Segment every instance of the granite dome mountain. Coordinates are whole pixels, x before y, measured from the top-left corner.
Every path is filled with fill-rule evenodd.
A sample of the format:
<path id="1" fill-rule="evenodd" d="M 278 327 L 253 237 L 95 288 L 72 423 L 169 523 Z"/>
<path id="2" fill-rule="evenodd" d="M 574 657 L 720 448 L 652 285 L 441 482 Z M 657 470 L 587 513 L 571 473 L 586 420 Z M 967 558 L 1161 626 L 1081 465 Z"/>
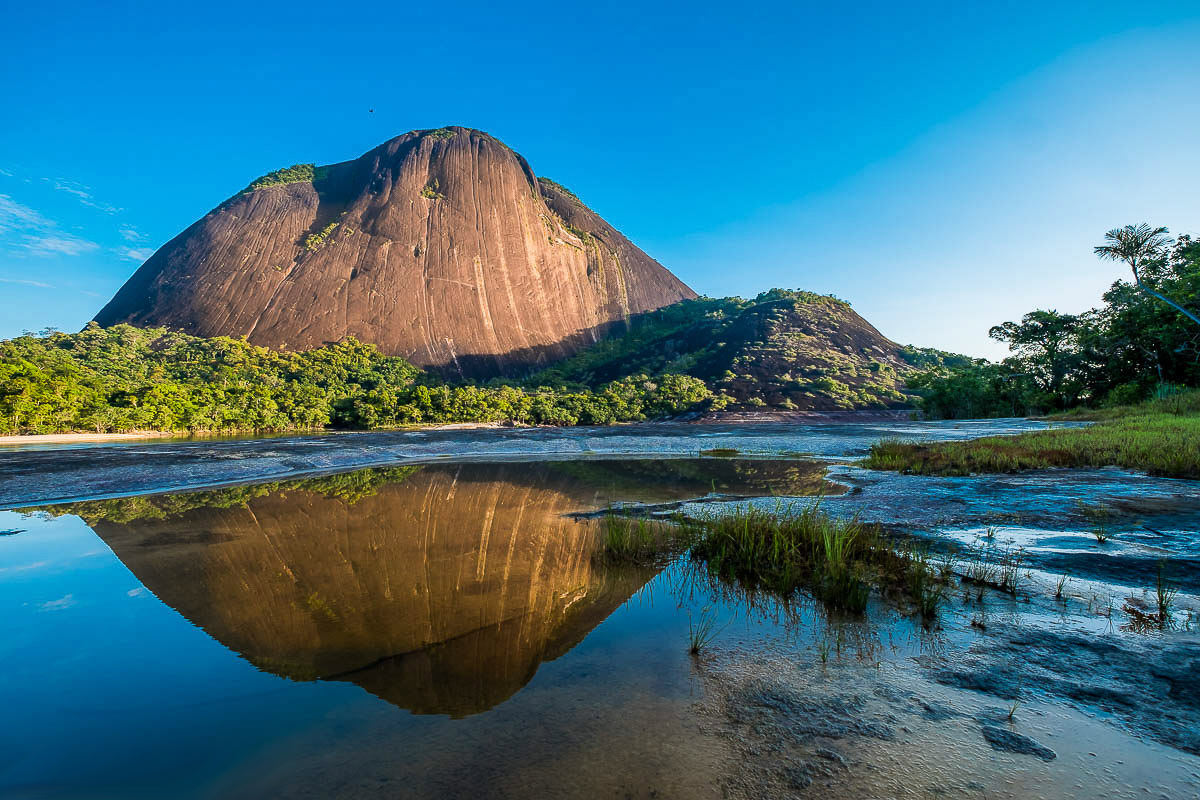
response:
<path id="1" fill-rule="evenodd" d="M 601 338 L 629 318 L 697 295 L 559 184 L 537 177 L 525 159 L 488 133 L 462 127 L 406 132 L 353 160 L 327 166 L 299 165 L 263 176 L 182 232 L 149 258 L 95 317 L 102 326 L 127 322 L 142 327 L 163 326 L 200 336 L 243 336 L 253 343 L 277 349 L 305 350 L 352 336 L 441 373 L 470 378 L 519 373 L 569 356 Z"/>

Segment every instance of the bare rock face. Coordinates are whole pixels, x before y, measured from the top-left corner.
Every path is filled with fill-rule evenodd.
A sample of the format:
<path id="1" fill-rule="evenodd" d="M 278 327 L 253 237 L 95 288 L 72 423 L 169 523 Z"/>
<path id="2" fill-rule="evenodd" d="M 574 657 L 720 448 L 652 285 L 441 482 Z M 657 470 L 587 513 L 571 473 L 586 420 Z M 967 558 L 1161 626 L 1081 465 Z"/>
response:
<path id="1" fill-rule="evenodd" d="M 353 336 L 423 367 L 470 377 L 517 373 L 569 355 L 599 339 L 630 316 L 697 295 L 559 185 L 536 178 L 525 159 L 483 131 L 452 127 L 404 134 L 351 161 L 314 169 L 312 179 L 252 188 L 225 202 L 156 252 L 96 316 L 98 323 L 169 327 L 200 336 L 246 336 L 253 344 L 300 351 Z"/>

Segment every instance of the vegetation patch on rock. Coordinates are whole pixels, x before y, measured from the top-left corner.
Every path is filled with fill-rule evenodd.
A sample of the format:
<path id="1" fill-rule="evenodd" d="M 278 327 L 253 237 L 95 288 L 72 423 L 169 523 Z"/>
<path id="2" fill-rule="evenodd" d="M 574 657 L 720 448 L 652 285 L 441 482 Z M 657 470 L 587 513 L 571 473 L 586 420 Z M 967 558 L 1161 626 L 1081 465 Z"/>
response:
<path id="1" fill-rule="evenodd" d="M 307 235 L 303 243 L 304 248 L 310 252 L 314 252 L 320 249 L 329 239 L 334 230 L 338 227 L 339 222 L 331 222 L 318 231 Z"/>
<path id="2" fill-rule="evenodd" d="M 245 194 L 268 187 L 303 182 L 312 182 L 323 177 L 325 167 L 316 167 L 312 162 L 304 164 L 297 164 L 270 172 L 258 178 L 249 184 L 240 194 Z"/>

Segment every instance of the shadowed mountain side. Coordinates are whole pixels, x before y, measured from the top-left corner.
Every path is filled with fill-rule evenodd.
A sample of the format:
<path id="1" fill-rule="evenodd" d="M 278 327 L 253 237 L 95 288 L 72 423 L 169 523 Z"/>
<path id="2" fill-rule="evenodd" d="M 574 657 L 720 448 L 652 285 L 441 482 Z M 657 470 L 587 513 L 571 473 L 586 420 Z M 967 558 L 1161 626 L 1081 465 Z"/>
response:
<path id="1" fill-rule="evenodd" d="M 452 468 L 428 468 L 353 502 L 301 488 L 250 498 L 244 507 L 196 507 L 168 519 L 145 518 L 122 523 L 96 519 L 91 524 L 132 572 L 161 600 L 262 669 L 299 680 L 329 678 L 349 680 L 394 704 L 423 713 L 469 714 L 484 710 L 511 696 L 532 677 L 541 662 L 569 649 L 651 577 L 651 573 L 610 574 L 592 563 L 597 527 L 563 515 L 595 507 L 594 494 L 570 477 L 536 465 L 521 465 L 523 480 L 514 483 L 505 476 L 513 467 L 467 464 Z"/>
<path id="2" fill-rule="evenodd" d="M 283 350 L 305 350 L 352 336 L 423 366 L 473 378 L 512 373 L 568 356 L 632 315 L 696 296 L 693 291 L 555 183 L 538 180 L 525 159 L 481 130 L 450 127 L 403 134 L 351 161 L 322 167 L 302 165 L 265 176 L 206 215 L 155 253 L 95 317 L 103 325 L 126 322 L 143 327 L 163 326 L 202 336 L 246 336 L 252 343 Z"/>

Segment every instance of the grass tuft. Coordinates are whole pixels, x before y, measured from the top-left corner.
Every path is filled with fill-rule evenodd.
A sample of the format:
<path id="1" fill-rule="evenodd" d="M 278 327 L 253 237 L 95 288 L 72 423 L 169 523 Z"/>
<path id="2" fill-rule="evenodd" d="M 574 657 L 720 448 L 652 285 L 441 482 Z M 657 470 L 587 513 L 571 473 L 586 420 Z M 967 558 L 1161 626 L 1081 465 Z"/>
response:
<path id="1" fill-rule="evenodd" d="M 669 522 L 624 517 L 611 513 L 602 519 L 599 546 L 593 558 L 602 563 L 657 563 L 684 554 L 709 580 L 752 594 L 763 592 L 789 602 L 803 591 L 833 609 L 855 613 L 865 612 L 873 590 L 902 597 L 927 625 L 934 622 L 947 597 L 957 561 L 955 554 L 932 559 L 927 548 L 885 536 L 880 526 L 829 516 L 815 503 L 796 511 L 793 506 L 778 505 L 772 511 L 748 506 L 698 519 L 677 518 Z"/>
<path id="2" fill-rule="evenodd" d="M 1156 584 L 1156 601 L 1158 612 L 1158 618 L 1160 625 L 1164 625 L 1171 619 L 1173 606 L 1179 590 L 1177 586 L 1166 578 L 1166 560 L 1160 560 L 1158 564 L 1158 570 Z"/>
<path id="3" fill-rule="evenodd" d="M 642 564 L 653 563 L 678 552 L 678 547 L 682 545 L 685 528 L 642 518 L 623 517 L 610 512 L 601 522 L 601 544 L 594 557 L 598 561 L 608 565 L 625 563 Z"/>
<path id="4" fill-rule="evenodd" d="M 804 590 L 834 609 L 858 613 L 865 610 L 873 589 L 905 593 L 926 622 L 932 621 L 946 596 L 946 579 L 933 565 L 925 551 L 895 545 L 878 526 L 832 517 L 821 511 L 817 503 L 796 512 L 790 507 L 779 506 L 773 511 L 749 507 L 702 519 L 691 535 L 690 557 L 718 579 L 751 590 L 763 590 L 787 599 Z"/>
<path id="5" fill-rule="evenodd" d="M 697 656 L 723 631 L 725 626 L 717 627 L 716 615 L 710 607 L 706 606 L 701 610 L 698 621 L 694 621 L 689 612 L 689 647 L 688 651 L 692 656 Z"/>

